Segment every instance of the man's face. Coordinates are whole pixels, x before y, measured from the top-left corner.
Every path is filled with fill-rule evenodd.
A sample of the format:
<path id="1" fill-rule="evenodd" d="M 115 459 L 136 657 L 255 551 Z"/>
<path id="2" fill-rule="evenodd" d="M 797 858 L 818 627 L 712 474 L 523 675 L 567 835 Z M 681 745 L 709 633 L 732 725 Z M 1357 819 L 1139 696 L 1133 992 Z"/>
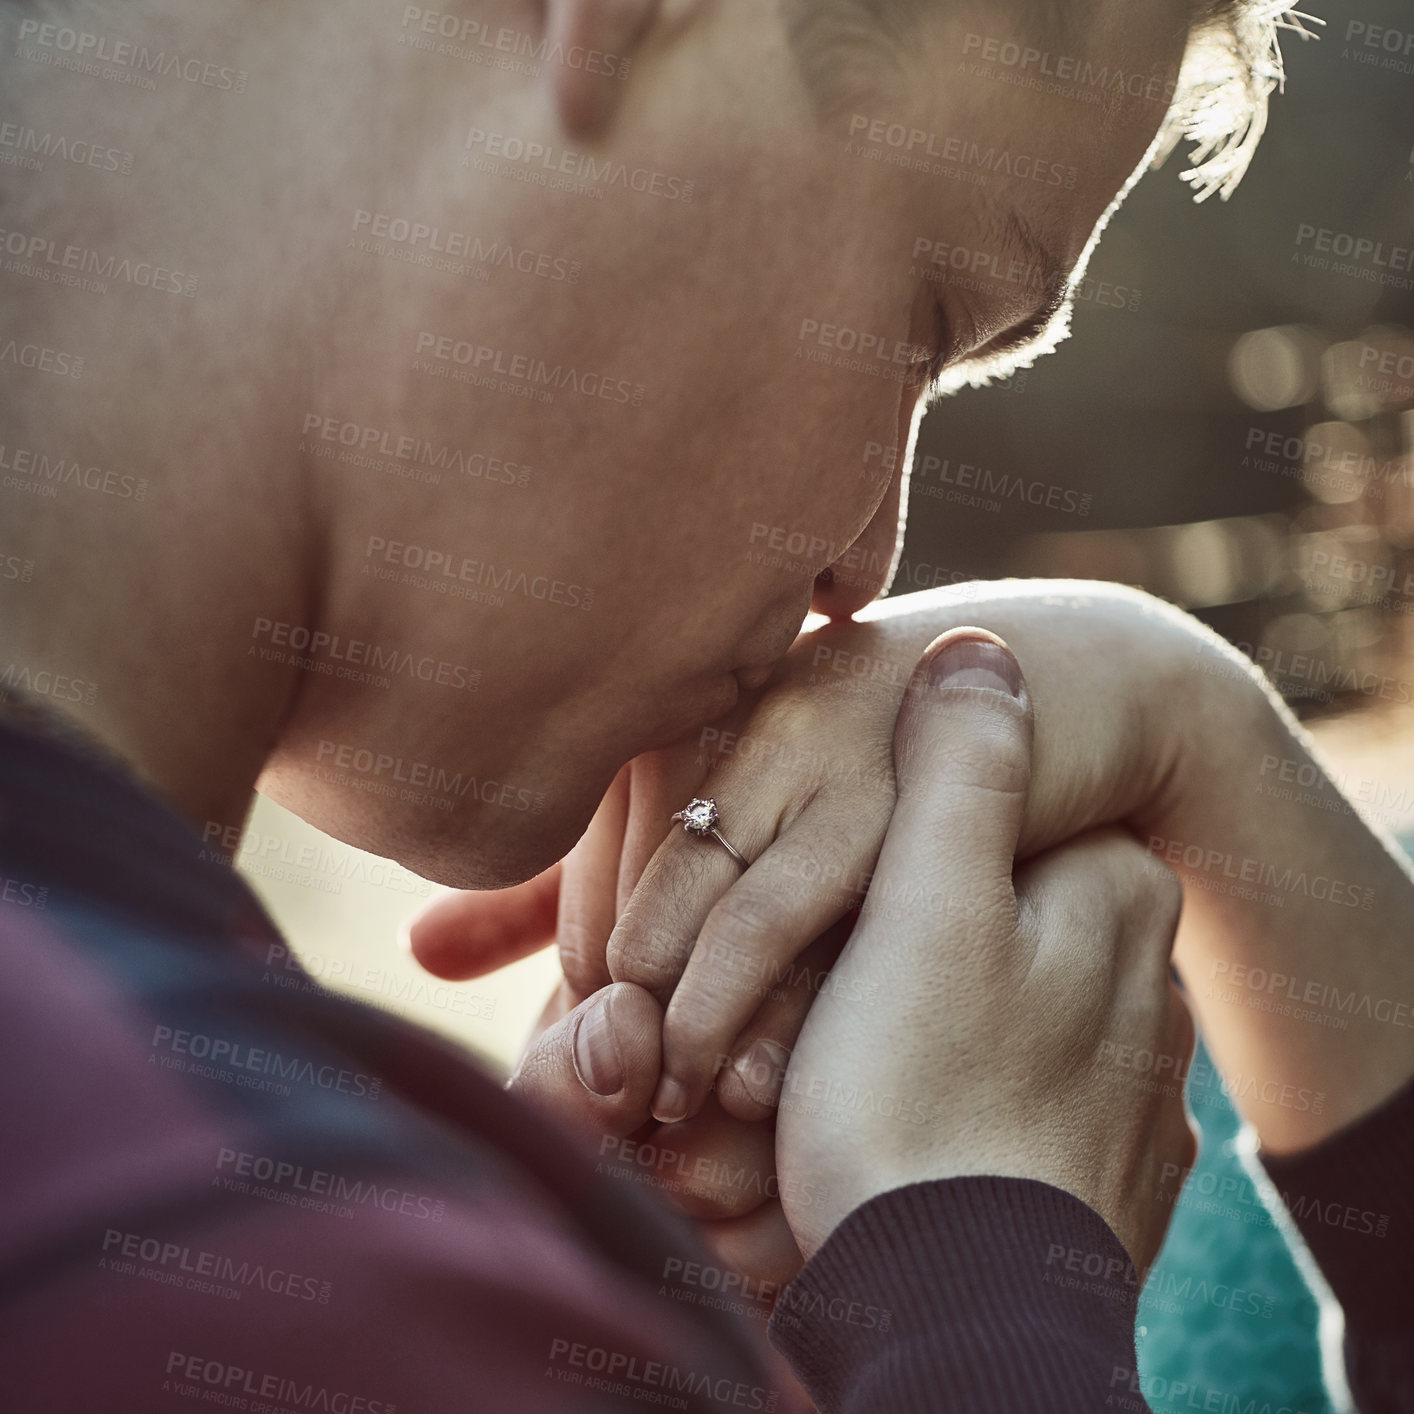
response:
<path id="1" fill-rule="evenodd" d="M 900 481 L 929 369 L 983 358 L 1043 326 L 1098 222 L 1149 147 L 1171 97 L 1187 24 L 1182 4 L 1147 7 L 1140 18 L 1114 0 L 1086 33 L 1062 39 L 1020 19 L 949 7 L 926 21 L 859 99 L 823 122 L 813 109 L 775 5 L 703 6 L 693 22 L 638 54 L 603 138 L 585 143 L 558 131 L 532 92 L 469 121 L 451 194 L 407 194 L 405 206 L 466 230 L 495 202 L 517 246 L 581 265 L 574 281 L 529 277 L 450 304 L 439 286 L 408 279 L 398 320 L 428 377 L 404 380 L 402 411 L 448 440 L 472 438 L 533 471 L 528 486 L 405 501 L 379 519 L 363 509 L 341 572 L 356 593 L 368 566 L 413 571 L 406 547 L 454 545 L 457 563 L 482 566 L 458 581 L 500 600 L 474 604 L 382 589 L 374 617 L 404 599 L 400 623 L 487 667 L 474 697 L 456 706 L 383 694 L 381 723 L 331 697 L 340 726 L 296 727 L 265 786 L 327 829 L 452 884 L 506 883 L 545 867 L 573 844 L 621 764 L 717 718 L 786 651 L 809 607 L 847 614 L 881 591 L 901 527 Z M 452 811 L 309 783 L 316 734 L 438 764 L 496 784 L 461 796 Z M 1089 83 L 1059 94 L 1013 81 L 1043 66 L 1025 51 L 1090 62 Z"/>

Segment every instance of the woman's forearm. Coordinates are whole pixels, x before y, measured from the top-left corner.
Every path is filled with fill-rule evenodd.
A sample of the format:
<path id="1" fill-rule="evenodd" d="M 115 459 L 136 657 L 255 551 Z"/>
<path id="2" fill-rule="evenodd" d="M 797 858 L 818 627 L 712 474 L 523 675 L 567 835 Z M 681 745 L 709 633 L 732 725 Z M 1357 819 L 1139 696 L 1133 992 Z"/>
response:
<path id="1" fill-rule="evenodd" d="M 1209 1045 L 1235 1102 L 1272 1154 L 1307 1148 L 1370 1111 L 1414 1077 L 1414 882 L 1407 860 L 1383 831 L 1365 821 L 1331 778 L 1306 736 L 1283 707 L 1259 686 L 1230 682 L 1205 697 L 1206 710 L 1188 721 L 1179 800 L 1150 821 L 1149 846 L 1184 877 L 1186 906 L 1175 953 Z"/>

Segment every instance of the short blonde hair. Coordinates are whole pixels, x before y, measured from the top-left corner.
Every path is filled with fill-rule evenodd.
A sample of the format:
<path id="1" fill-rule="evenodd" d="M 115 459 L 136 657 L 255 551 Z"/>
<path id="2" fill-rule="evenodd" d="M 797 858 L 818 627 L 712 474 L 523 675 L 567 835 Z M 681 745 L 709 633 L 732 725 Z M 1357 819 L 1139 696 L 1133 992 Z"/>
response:
<path id="1" fill-rule="evenodd" d="M 1154 164 L 1160 165 L 1181 141 L 1192 141 L 1188 168 L 1181 173 L 1199 202 L 1216 193 L 1225 200 L 1238 185 L 1266 128 L 1269 96 L 1285 82 L 1278 33 L 1284 29 L 1312 39 L 1308 23 L 1324 23 L 1294 11 L 1295 0 L 1192 0 L 1194 12 L 1174 97 L 1159 133 Z M 886 64 L 907 48 L 917 23 L 945 0 L 787 0 L 787 24 L 801 71 L 822 117 L 839 115 L 874 90 L 871 61 Z M 1066 8 L 1077 0 L 1026 0 L 1049 25 L 1064 25 Z"/>
<path id="2" fill-rule="evenodd" d="M 1215 194 L 1225 201 L 1242 180 L 1266 127 L 1270 94 L 1284 87 L 1284 68 L 1279 39 L 1283 28 L 1306 39 L 1316 37 L 1306 25 L 1325 23 L 1293 10 L 1294 0 L 1212 0 L 1200 14 L 1190 34 L 1173 103 L 1161 130 L 1155 167 L 1182 141 L 1192 142 L 1188 168 L 1179 175 L 1194 188 L 1197 202 Z"/>

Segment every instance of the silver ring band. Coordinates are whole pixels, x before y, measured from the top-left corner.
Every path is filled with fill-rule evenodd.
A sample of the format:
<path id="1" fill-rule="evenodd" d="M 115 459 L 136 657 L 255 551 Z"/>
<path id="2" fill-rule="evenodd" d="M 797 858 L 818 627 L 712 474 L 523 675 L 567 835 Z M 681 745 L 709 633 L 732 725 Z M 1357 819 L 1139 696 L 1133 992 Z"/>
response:
<path id="1" fill-rule="evenodd" d="M 709 833 L 724 848 L 743 870 L 749 867 L 748 862 L 735 847 L 730 844 L 723 836 L 718 829 L 714 828 Z"/>
<path id="2" fill-rule="evenodd" d="M 715 800 L 694 798 L 685 809 L 675 813 L 671 818 L 674 822 L 681 822 L 688 833 L 698 838 L 714 838 L 743 870 L 749 868 L 749 862 L 722 834 L 718 827 L 720 816 Z"/>

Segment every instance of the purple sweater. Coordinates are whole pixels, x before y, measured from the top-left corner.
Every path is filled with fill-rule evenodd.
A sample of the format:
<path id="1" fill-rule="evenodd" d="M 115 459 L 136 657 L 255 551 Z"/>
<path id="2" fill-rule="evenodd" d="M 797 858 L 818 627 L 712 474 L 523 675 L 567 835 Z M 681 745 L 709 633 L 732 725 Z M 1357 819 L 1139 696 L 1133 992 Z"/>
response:
<path id="1" fill-rule="evenodd" d="M 0 1410 L 189 1412 L 199 1405 L 258 1414 L 434 1414 L 438 1411 L 797 1410 L 800 1392 L 753 1320 L 692 1275 L 710 1266 L 688 1226 L 647 1196 L 597 1172 L 592 1151 L 510 1097 L 452 1048 L 397 1020 L 265 970 L 281 939 L 247 888 L 163 805 L 103 762 L 0 724 L 0 943 L 6 963 L 0 1029 L 5 1149 L 0 1184 Z M 1117 1375 L 1134 1369 L 1132 1283 L 1084 1293 L 1047 1281 L 1048 1254 L 1078 1246 L 1127 1269 L 1125 1251 L 1100 1217 L 1069 1194 L 1032 1181 L 977 1177 L 919 1185 L 880 1197 L 850 1216 L 779 1299 L 769 1333 L 820 1410 L 853 1414 L 951 1409 L 1062 1413 L 1104 1409 Z M 1317 1219 L 1302 1227 L 1348 1312 L 1350 1371 L 1367 1414 L 1411 1408 L 1410 1202 L 1394 1189 L 1414 1159 L 1414 1094 L 1409 1093 L 1314 1154 L 1270 1166 L 1283 1191 L 1393 1214 L 1379 1242 Z"/>

